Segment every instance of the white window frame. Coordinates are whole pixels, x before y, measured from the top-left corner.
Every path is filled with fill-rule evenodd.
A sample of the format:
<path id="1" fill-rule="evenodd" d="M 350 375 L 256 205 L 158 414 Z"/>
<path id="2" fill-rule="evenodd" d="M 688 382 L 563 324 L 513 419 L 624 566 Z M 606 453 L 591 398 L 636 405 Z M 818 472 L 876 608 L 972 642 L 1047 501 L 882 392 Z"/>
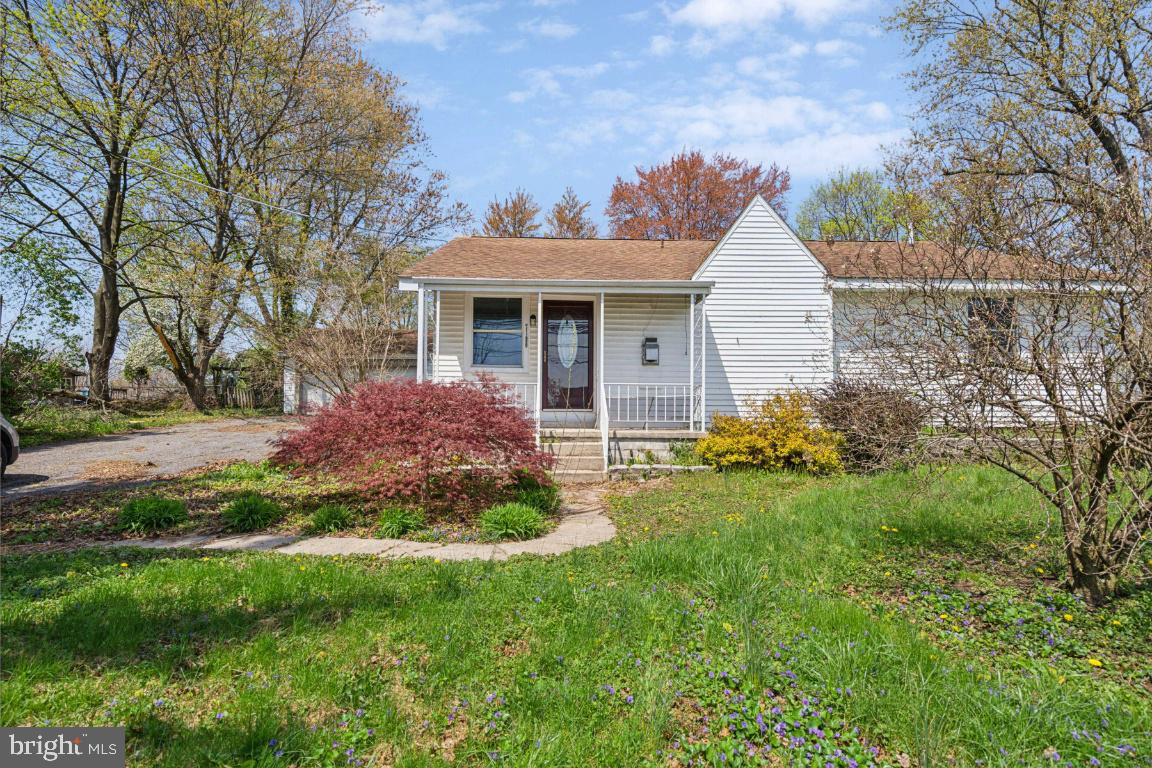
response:
<path id="1" fill-rule="evenodd" d="M 466 295 L 465 320 L 465 353 L 468 364 L 468 369 L 474 371 L 490 371 L 494 373 L 510 371 L 526 371 L 530 347 L 529 331 L 527 317 L 527 297 L 517 294 L 485 293 L 470 293 Z M 520 365 L 479 365 L 474 363 L 473 340 L 475 331 L 474 324 L 474 301 L 479 298 L 519 299 L 521 303 L 521 326 L 520 333 L 522 340 Z M 502 331 L 483 331 L 484 332 L 502 333 Z M 511 335 L 511 331 L 503 331 Z"/>

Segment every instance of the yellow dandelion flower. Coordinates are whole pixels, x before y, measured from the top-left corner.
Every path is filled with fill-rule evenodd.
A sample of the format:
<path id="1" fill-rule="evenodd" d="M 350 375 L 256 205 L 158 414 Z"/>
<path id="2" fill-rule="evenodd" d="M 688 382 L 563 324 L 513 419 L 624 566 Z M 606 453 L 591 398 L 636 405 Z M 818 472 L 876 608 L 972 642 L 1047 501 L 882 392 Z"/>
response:
<path id="1" fill-rule="evenodd" d="M 121 568 L 125 568 L 129 567 L 129 564 L 126 562 L 121 562 L 120 565 Z"/>
<path id="2" fill-rule="evenodd" d="M 1093 658 L 1089 658 L 1087 661 L 1089 665 L 1093 666 L 1098 668 L 1103 666 L 1103 662 L 1098 659 Z"/>
<path id="3" fill-rule="evenodd" d="M 1072 614 L 1065 613 L 1064 615 L 1063 613 L 1063 619 L 1068 622 L 1069 622 L 1073 621 L 1073 617 Z"/>
<path id="4" fill-rule="evenodd" d="M 1044 574 L 1045 570 L 1041 567 L 1038 567 L 1035 569 L 1037 574 Z"/>
<path id="5" fill-rule="evenodd" d="M 891 571 L 886 571 L 884 574 L 884 576 L 892 576 Z"/>

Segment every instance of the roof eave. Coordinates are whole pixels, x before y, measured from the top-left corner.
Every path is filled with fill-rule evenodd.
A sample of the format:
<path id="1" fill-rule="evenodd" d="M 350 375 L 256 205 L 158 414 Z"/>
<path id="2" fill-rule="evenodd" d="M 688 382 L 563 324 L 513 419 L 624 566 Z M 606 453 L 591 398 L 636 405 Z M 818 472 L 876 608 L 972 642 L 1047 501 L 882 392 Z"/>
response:
<path id="1" fill-rule="evenodd" d="M 879 291 L 900 290 L 929 287 L 960 292 L 983 291 L 1029 291 L 1040 292 L 1060 286 L 1059 282 L 1036 279 L 1029 280 L 1018 278 L 875 278 L 853 277 L 831 277 L 830 281 L 833 289 L 848 289 L 866 291 Z M 1078 287 L 1084 291 L 1103 290 L 1115 290 L 1115 284 L 1107 281 L 1092 280 L 1079 283 Z"/>
<path id="2" fill-rule="evenodd" d="M 512 292 L 586 293 L 591 292 L 620 293 L 671 293 L 675 294 L 710 293 L 715 281 L 709 280 L 608 280 L 566 279 L 509 279 L 412 275 L 400 278 L 399 289 L 407 291 L 416 291 L 423 287 L 446 291 L 498 290 Z"/>

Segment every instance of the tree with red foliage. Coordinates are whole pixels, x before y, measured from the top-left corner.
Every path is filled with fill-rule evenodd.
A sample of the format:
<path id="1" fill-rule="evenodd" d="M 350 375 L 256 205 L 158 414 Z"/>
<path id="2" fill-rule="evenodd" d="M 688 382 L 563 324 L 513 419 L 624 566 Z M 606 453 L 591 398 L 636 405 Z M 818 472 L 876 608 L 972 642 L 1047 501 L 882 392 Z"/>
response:
<path id="1" fill-rule="evenodd" d="M 493 381 L 441 383 L 388 380 L 365 383 L 351 393 L 342 394 L 307 420 L 305 428 L 281 438 L 272 460 L 277 465 L 296 468 L 301 473 L 329 475 L 357 488 L 367 496 L 420 504 L 426 508 L 457 513 L 480 509 L 506 497 L 513 486 L 528 477 L 547 484 L 553 457 L 537 447 L 533 423 L 515 403 L 510 389 Z"/>
<path id="2" fill-rule="evenodd" d="M 647 168 L 636 166 L 637 181 L 629 182 L 618 176 L 613 186 L 605 213 L 610 219 L 612 237 L 635 239 L 718 239 L 730 227 L 752 196 L 758 193 L 779 213 L 784 214 L 784 198 L 790 187 L 790 173 L 774 164 L 764 168 L 761 164 L 751 165 L 745 160 L 717 153 L 709 160 L 700 151 L 682 151 L 665 163 Z"/>
<path id="3" fill-rule="evenodd" d="M 503 201 L 495 199 L 488 205 L 482 225 L 484 235 L 492 237 L 535 237 L 542 226 L 537 220 L 541 208 L 527 191 L 519 188 Z"/>

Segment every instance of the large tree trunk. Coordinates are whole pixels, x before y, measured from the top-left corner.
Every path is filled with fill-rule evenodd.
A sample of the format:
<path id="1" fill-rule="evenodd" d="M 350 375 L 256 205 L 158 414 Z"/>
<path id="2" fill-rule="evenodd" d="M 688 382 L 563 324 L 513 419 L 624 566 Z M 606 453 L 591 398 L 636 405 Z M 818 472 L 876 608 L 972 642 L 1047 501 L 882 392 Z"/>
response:
<path id="1" fill-rule="evenodd" d="M 111 400 L 110 369 L 120 328 L 120 318 L 121 310 L 114 272 L 110 280 L 106 269 L 106 275 L 101 281 L 94 296 L 92 340 L 90 350 L 86 356 L 89 369 L 89 398 L 103 404 Z"/>
<path id="2" fill-rule="evenodd" d="M 1117 566 L 1107 542 L 1107 514 L 1108 494 L 1097 495 L 1089 512 L 1076 515 L 1063 514 L 1064 549 L 1068 568 L 1068 588 L 1081 595 L 1091 606 L 1100 606 L 1112 599 L 1115 595 L 1118 582 L 1116 575 Z"/>
<path id="3" fill-rule="evenodd" d="M 119 292 L 119 264 L 118 251 L 121 229 L 126 180 L 125 163 L 119 155 L 119 142 L 113 142 L 108 160 L 108 173 L 99 232 L 101 280 L 94 295 L 94 308 L 91 350 L 88 355 L 90 397 L 103 404 L 111 400 L 110 368 L 120 330 L 121 307 Z"/>

